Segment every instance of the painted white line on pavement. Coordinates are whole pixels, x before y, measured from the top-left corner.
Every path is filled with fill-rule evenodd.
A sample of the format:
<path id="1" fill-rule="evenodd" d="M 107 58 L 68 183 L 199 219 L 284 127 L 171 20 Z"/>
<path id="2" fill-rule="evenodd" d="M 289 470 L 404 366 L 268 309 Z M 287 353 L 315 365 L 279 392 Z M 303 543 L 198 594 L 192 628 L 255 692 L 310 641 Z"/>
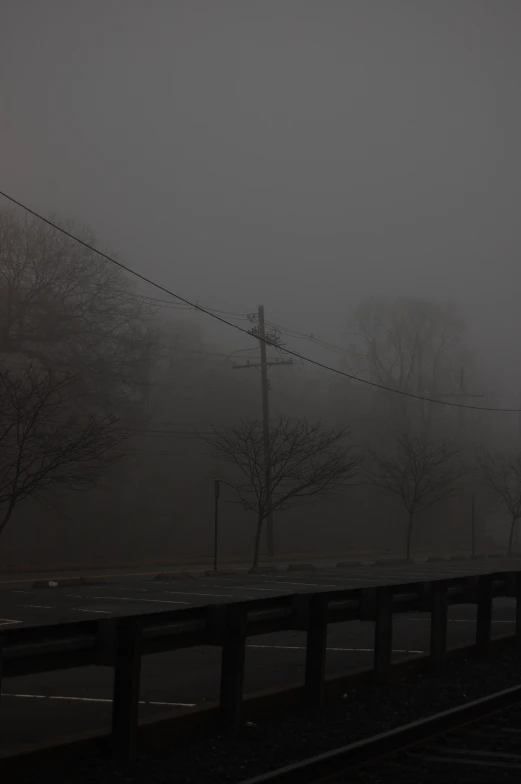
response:
<path id="1" fill-rule="evenodd" d="M 35 608 L 48 609 L 52 609 L 52 607 L 50 606 L 40 605 L 26 604 L 22 604 L 20 605 L 15 605 L 18 607 L 26 607 Z"/>
<path id="2" fill-rule="evenodd" d="M 306 646 L 295 646 L 273 645 L 249 644 L 245 647 L 251 648 L 255 648 L 285 650 L 306 650 Z M 355 648 L 333 647 L 327 647 L 326 651 L 345 652 L 374 652 L 374 648 Z M 391 652 L 398 653 L 427 654 L 427 651 L 419 650 L 395 649 Z"/>
<path id="3" fill-rule="evenodd" d="M 245 586 L 245 590 L 254 591 L 271 592 L 280 593 L 278 594 L 285 593 L 295 593 L 291 590 L 287 589 L 264 588 L 260 588 L 251 586 Z"/>
<path id="4" fill-rule="evenodd" d="M 447 619 L 449 623 L 470 623 L 475 624 L 477 619 L 452 619 Z M 516 623 L 515 619 L 510 620 L 492 620 L 491 623 L 496 624 L 509 624 L 511 625 Z M 430 622 L 430 618 L 406 618 L 405 620 L 416 622 Z"/>
<path id="5" fill-rule="evenodd" d="M 168 600 L 148 599 L 144 599 L 133 597 L 104 596 L 100 595 L 94 596 L 77 595 L 67 594 L 66 596 L 73 598 L 101 600 L 130 601 L 135 603 L 140 602 L 178 604 L 189 605 L 190 602 Z"/>
<path id="6" fill-rule="evenodd" d="M 336 588 L 338 585 L 334 584 L 329 585 L 327 584 L 313 583 L 306 583 L 286 581 L 270 581 L 270 584 L 279 585 L 286 585 L 301 586 L 319 588 Z"/>
<path id="7" fill-rule="evenodd" d="M 32 591 L 18 590 L 13 590 L 12 593 L 30 594 L 36 593 Z"/>
<path id="8" fill-rule="evenodd" d="M 99 610 L 95 609 L 77 608 L 72 608 L 74 612 L 75 611 L 86 612 L 90 613 L 103 614 L 113 614 L 113 612 L 109 611 Z"/>
<path id="9" fill-rule="evenodd" d="M 192 596 L 218 597 L 229 598 L 233 598 L 234 594 L 228 594 L 206 593 L 191 592 L 175 591 L 171 591 L 165 590 L 164 593 L 170 594 Z"/>
<path id="10" fill-rule="evenodd" d="M 29 694 L 7 693 L 2 693 L 1 697 L 36 699 L 43 699 L 67 701 L 73 701 L 91 703 L 112 703 L 112 699 L 104 698 L 95 698 L 68 696 L 45 695 Z M 184 703 L 157 701 L 139 701 L 139 704 L 144 705 L 149 705 L 192 708 L 197 706 L 195 703 Z"/>
<path id="11" fill-rule="evenodd" d="M 123 587 L 120 588 L 116 586 L 112 586 L 113 590 L 124 590 L 128 592 L 149 592 L 148 589 L 135 588 L 131 588 L 127 586 Z"/>
<path id="12" fill-rule="evenodd" d="M 0 617 L 0 626 L 17 624 L 19 623 L 23 623 L 23 621 L 17 620 L 5 619 L 1 619 Z"/>

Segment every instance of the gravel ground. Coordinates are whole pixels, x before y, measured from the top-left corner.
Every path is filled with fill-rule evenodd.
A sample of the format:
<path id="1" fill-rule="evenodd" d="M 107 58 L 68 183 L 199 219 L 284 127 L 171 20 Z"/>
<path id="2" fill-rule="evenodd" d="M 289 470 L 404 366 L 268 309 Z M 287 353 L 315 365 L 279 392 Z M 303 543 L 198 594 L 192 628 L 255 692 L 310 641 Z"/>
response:
<path id="1" fill-rule="evenodd" d="M 406 751 L 395 754 L 376 764 L 352 770 L 334 779 L 334 784 L 402 784 L 438 784 L 442 778 L 444 784 L 487 784 L 505 782 L 518 784 L 521 779 L 519 759 L 519 734 L 521 730 L 521 709 L 517 706 L 508 708 L 459 730 L 455 729 L 444 736 L 439 734 L 424 744 L 418 744 Z"/>
<path id="2" fill-rule="evenodd" d="M 220 736 L 183 748 L 164 749 L 142 756 L 133 767 L 121 768 L 106 759 L 86 759 L 74 774 L 46 769 L 46 779 L 54 784 L 150 784 L 234 784 L 274 768 L 300 760 L 454 706 L 518 684 L 521 677 L 521 659 L 513 649 L 489 660 L 469 659 L 450 664 L 446 676 L 436 678 L 421 674 L 400 679 L 385 687 L 371 687 L 357 693 L 349 693 L 327 702 L 320 713 L 301 711 L 297 714 L 289 714 L 251 726 L 244 726 L 241 732 L 233 738 Z M 374 782 L 388 780 L 374 777 Z M 372 781 L 366 777 L 359 781 Z"/>

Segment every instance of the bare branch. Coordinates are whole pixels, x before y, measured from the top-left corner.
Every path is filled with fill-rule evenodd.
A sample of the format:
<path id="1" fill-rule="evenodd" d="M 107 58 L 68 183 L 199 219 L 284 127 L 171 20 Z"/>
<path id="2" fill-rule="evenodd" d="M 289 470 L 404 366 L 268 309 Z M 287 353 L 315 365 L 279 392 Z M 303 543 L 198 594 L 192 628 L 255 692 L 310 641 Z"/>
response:
<path id="1" fill-rule="evenodd" d="M 503 504 L 511 516 L 516 520 L 521 517 L 521 452 L 516 452 L 509 454 L 493 454 L 489 452 L 484 452 L 478 455 L 478 463 L 483 481 L 492 496 Z"/>
<path id="2" fill-rule="evenodd" d="M 461 451 L 443 443 L 437 444 L 427 437 L 414 437 L 405 431 L 394 435 L 386 452 L 371 452 L 373 463 L 366 468 L 366 475 L 369 483 L 400 497 L 408 513 L 412 516 L 454 496 L 458 491 L 458 481 L 467 471 L 457 460 Z"/>
<path id="3" fill-rule="evenodd" d="M 230 427 L 223 433 L 216 433 L 206 440 L 217 458 L 234 466 L 247 480 L 245 485 L 236 480 L 229 481 L 245 508 L 257 512 L 263 519 L 271 512 L 278 510 L 282 511 L 298 504 L 321 499 L 347 486 L 361 462 L 361 456 L 348 447 L 342 447 L 340 442 L 350 435 L 347 429 L 323 429 L 320 422 L 310 425 L 303 419 L 280 418 L 270 424 L 270 435 L 268 472 L 264 464 L 262 423 L 257 421 L 242 421 L 238 426 Z M 271 495 L 272 502 L 268 507 L 268 499 Z"/>
<path id="4" fill-rule="evenodd" d="M 153 311 L 149 304 L 135 296 L 130 280 L 116 267 L 109 264 L 92 252 L 36 219 L 20 217 L 16 211 L 1 210 L 0 218 L 0 352 L 11 361 L 22 358 L 44 368 L 65 368 L 75 376 L 76 381 L 70 392 L 93 410 L 111 411 L 141 400 L 143 382 L 150 367 L 156 345 L 156 340 L 151 318 Z M 88 242 L 94 240 L 87 232 L 66 224 Z"/>
<path id="5" fill-rule="evenodd" d="M 66 486 L 74 491 L 90 487 L 105 469 L 118 460 L 117 446 L 125 437 L 114 416 L 79 415 L 70 402 L 69 394 L 76 381 L 74 376 L 30 366 L 16 374 L 11 371 L 0 371 L 0 534 L 7 523 L 16 505 L 28 497 L 54 486 Z"/>

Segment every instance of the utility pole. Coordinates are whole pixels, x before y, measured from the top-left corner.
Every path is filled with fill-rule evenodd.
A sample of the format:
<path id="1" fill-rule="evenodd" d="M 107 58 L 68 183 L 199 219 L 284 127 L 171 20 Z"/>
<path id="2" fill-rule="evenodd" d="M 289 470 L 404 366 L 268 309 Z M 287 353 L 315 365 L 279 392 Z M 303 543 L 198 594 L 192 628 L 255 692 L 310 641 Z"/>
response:
<path id="1" fill-rule="evenodd" d="M 471 553 L 473 559 L 476 555 L 475 517 L 475 494 L 473 491 L 471 498 L 471 524 L 472 544 Z"/>
<path id="2" fill-rule="evenodd" d="M 218 566 L 218 509 L 220 490 L 220 480 L 216 479 L 214 482 L 214 571 L 217 572 Z"/>
<path id="3" fill-rule="evenodd" d="M 289 365 L 293 364 L 292 358 L 287 360 L 279 359 L 268 361 L 266 348 L 268 344 L 278 347 L 282 345 L 280 338 L 280 332 L 276 330 L 267 333 L 265 327 L 264 305 L 259 305 L 257 313 L 248 314 L 248 319 L 252 322 L 258 321 L 258 325 L 247 331 L 259 339 L 260 351 L 260 363 L 250 363 L 240 364 L 233 363 L 232 369 L 260 368 L 261 378 L 262 413 L 263 423 L 263 453 L 265 477 L 265 484 L 268 491 L 267 496 L 267 505 L 269 510 L 273 501 L 269 490 L 271 481 L 270 468 L 270 438 L 269 415 L 269 390 L 268 367 L 273 366 Z M 270 509 L 267 517 L 267 533 L 268 555 L 273 558 L 275 551 L 273 516 L 273 512 Z"/>
<path id="4" fill-rule="evenodd" d="M 484 398 L 484 394 L 475 394 L 467 392 L 464 367 L 461 367 L 460 372 L 459 385 L 459 389 L 458 393 L 450 393 L 442 394 L 441 397 L 446 398 L 452 398 L 458 400 L 460 403 L 465 404 L 470 400 L 476 398 Z M 460 432 L 464 432 L 465 422 L 465 408 L 461 407 L 458 411 L 458 413 Z"/>

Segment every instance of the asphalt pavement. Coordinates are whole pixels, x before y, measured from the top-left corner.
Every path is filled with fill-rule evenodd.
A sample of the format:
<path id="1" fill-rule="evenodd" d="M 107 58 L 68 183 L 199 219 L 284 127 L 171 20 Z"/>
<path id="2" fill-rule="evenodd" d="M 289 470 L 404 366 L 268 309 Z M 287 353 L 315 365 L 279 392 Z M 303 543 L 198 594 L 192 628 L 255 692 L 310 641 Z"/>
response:
<path id="1" fill-rule="evenodd" d="M 88 618 L 107 618 L 280 595 L 421 581 L 497 571 L 521 570 L 521 558 L 486 558 L 474 560 L 355 566 L 347 568 L 321 567 L 311 571 L 280 571 L 276 573 L 206 576 L 203 572 L 187 578 L 181 574 L 158 577 L 151 569 L 83 575 L 90 580 L 88 585 L 49 586 L 52 575 L 7 575 L 0 578 L 0 632 L 11 627 L 67 622 Z M 72 733 L 109 727 L 111 718 L 112 669 L 104 667 L 89 667 L 3 680 L 0 710 L 0 748 L 44 741 Z M 148 656 L 143 659 L 140 715 L 144 717 L 172 710 L 186 711 L 218 700 L 221 650 L 206 646 Z M 303 682 L 305 656 L 305 633 L 293 631 L 249 638 L 246 662 L 245 692 Z M 354 622 L 329 625 L 327 675 L 353 668 L 371 666 L 373 654 L 373 623 Z M 429 616 L 416 613 L 395 618 L 393 633 L 393 657 L 397 661 L 405 657 L 426 654 L 429 648 Z M 461 605 L 450 609 L 449 645 L 472 642 L 475 632 L 475 606 Z M 493 635 L 497 636 L 513 632 L 515 628 L 514 600 L 499 599 L 494 602 Z M 47 587 L 35 587 L 34 583 L 46 577 Z"/>

